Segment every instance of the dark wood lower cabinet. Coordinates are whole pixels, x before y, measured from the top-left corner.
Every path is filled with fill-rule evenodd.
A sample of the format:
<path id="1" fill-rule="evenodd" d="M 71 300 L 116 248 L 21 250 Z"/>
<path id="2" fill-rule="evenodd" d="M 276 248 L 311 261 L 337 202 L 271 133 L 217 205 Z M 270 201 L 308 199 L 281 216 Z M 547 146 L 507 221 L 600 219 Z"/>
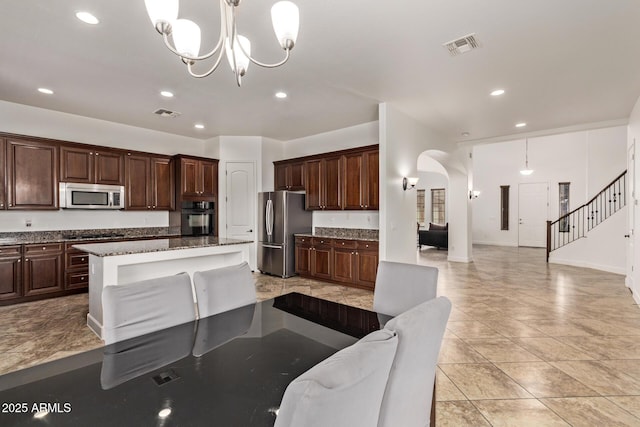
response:
<path id="1" fill-rule="evenodd" d="M 0 247 L 0 301 L 14 299 L 22 296 L 22 247 L 18 245 L 16 246 L 6 246 Z"/>
<path id="2" fill-rule="evenodd" d="M 296 272 L 301 276 L 343 284 L 349 286 L 374 290 L 378 263 L 378 242 L 341 239 L 300 237 L 296 237 Z"/>
<path id="3" fill-rule="evenodd" d="M 23 282 L 24 296 L 31 296 L 63 291 L 63 244 L 49 244 L 47 245 L 25 245 L 24 250 L 24 269 Z"/>

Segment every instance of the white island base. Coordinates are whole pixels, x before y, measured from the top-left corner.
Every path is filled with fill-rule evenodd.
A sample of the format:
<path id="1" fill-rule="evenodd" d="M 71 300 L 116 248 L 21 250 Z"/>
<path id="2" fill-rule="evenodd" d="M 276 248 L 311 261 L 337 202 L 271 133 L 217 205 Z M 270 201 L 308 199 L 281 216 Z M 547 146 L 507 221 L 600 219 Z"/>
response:
<path id="1" fill-rule="evenodd" d="M 125 286 L 129 283 L 187 272 L 192 278 L 194 272 L 208 270 L 242 263 L 244 261 L 249 262 L 249 254 L 250 242 L 235 243 L 201 247 L 179 248 L 172 248 L 170 244 L 165 248 L 154 248 L 175 239 L 130 242 L 78 245 L 74 246 L 89 253 L 89 312 L 87 316 L 87 326 L 102 339 L 103 335 L 103 320 L 102 291 L 105 286 Z M 110 253 L 107 249 L 107 245 L 113 245 Z M 113 249 L 117 244 L 117 250 Z"/>

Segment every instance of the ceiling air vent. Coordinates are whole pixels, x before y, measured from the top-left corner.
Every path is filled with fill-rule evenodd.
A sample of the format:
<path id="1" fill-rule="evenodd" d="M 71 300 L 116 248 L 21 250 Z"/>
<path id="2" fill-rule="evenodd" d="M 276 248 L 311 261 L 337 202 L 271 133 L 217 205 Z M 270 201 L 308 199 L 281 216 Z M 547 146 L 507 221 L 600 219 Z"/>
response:
<path id="1" fill-rule="evenodd" d="M 447 48 L 451 56 L 456 56 L 470 51 L 481 46 L 476 37 L 475 33 L 473 33 L 457 39 L 443 44 L 443 46 Z"/>
<path id="2" fill-rule="evenodd" d="M 181 113 L 180 112 L 176 112 L 169 110 L 160 108 L 155 111 L 153 113 L 162 117 L 168 117 L 175 118 L 181 115 Z"/>

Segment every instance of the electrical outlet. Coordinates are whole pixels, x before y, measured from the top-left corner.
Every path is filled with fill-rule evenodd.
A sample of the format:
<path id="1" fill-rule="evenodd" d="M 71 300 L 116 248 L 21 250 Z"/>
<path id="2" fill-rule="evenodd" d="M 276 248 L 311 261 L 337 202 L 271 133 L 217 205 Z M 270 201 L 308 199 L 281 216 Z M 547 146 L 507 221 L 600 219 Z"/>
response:
<path id="1" fill-rule="evenodd" d="M 25 226 L 27 227 L 31 227 L 32 225 L 32 220 L 30 219 L 26 219 L 25 222 Z"/>

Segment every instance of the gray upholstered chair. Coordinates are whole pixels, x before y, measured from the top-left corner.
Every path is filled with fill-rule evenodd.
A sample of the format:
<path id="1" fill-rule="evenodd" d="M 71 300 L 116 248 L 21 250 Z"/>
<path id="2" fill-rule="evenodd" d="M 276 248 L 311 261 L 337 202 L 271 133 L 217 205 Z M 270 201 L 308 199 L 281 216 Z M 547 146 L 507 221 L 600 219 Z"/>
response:
<path id="1" fill-rule="evenodd" d="M 374 295 L 373 311 L 391 316 L 396 316 L 419 304 L 436 297 L 438 274 L 438 268 L 411 264 L 384 261 L 380 261 L 377 272 Z"/>
<path id="2" fill-rule="evenodd" d="M 379 330 L 368 335 L 355 344 L 340 351 L 312 368 L 291 382 L 285 391 L 274 427 L 336 427 L 377 426 L 379 417 L 380 407 L 398 342 L 396 334 L 387 330 Z"/>
<path id="3" fill-rule="evenodd" d="M 103 316 L 103 338 L 106 344 L 124 340 L 192 321 L 196 318 L 190 277 L 186 272 L 177 275 L 146 280 L 128 284 L 104 287 L 102 294 Z"/>
<path id="4" fill-rule="evenodd" d="M 421 304 L 399 315 L 386 324 L 385 330 L 394 331 L 398 336 L 398 346 L 389 377 L 381 407 L 379 427 L 424 427 L 429 425 L 438 356 L 451 308 L 451 302 L 445 297 L 440 297 Z"/>
<path id="5" fill-rule="evenodd" d="M 205 271 L 195 272 L 193 277 L 199 316 L 201 318 L 206 317 L 254 303 L 257 301 L 254 281 L 248 262 L 244 262 L 238 265 L 231 266 Z"/>

